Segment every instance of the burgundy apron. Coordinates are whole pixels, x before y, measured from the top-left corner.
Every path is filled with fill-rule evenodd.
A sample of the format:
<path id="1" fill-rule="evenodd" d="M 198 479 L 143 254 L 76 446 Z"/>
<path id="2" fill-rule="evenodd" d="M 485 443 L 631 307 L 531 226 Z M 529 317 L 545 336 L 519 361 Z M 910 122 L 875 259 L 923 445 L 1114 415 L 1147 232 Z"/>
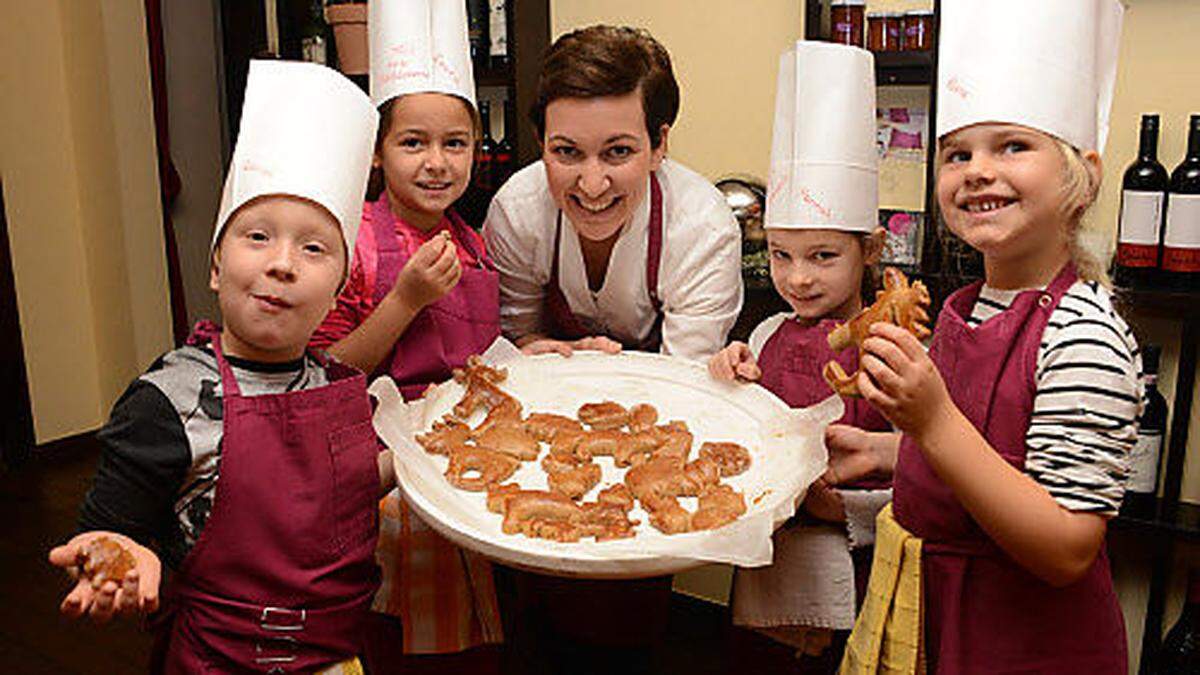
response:
<path id="1" fill-rule="evenodd" d="M 926 653 L 931 673 L 1086 673 L 1096 675 L 1127 672 L 1126 637 L 1121 612 L 1114 593 L 1108 561 L 1103 547 L 1082 579 L 1064 588 L 1054 588 L 1017 564 L 989 538 L 927 463 L 918 446 L 906 434 L 900 448 L 894 478 L 894 516 L 901 526 L 924 541 L 922 563 Z M 1048 318 L 1077 277 L 1072 266 L 1066 266 L 1045 291 L 1030 290 L 1020 293 L 1008 309 L 973 329 L 965 323 L 979 294 L 981 282 L 957 291 L 947 301 L 935 327 L 930 356 L 942 374 L 954 402 L 1007 462 L 1024 471 L 1026 442 L 1036 388 L 1035 369 L 1040 344 Z"/>
<path id="2" fill-rule="evenodd" d="M 609 336 L 622 344 L 625 349 L 652 352 L 659 352 L 662 340 L 661 331 L 663 319 L 662 304 L 657 292 L 663 233 L 663 209 L 661 188 L 655 173 L 650 173 L 650 218 L 648 226 L 648 244 L 646 266 L 646 279 L 649 298 L 656 314 L 651 330 L 641 342 L 628 342 Z M 560 209 L 557 216 L 554 247 L 550 276 L 545 289 L 544 311 L 548 337 L 560 340 L 576 340 L 594 335 L 572 311 L 559 283 L 559 271 L 560 243 L 562 231 L 562 213 Z"/>
<path id="3" fill-rule="evenodd" d="M 189 343 L 211 341 L 222 379 L 223 419 L 219 479 L 215 501 L 201 536 L 183 562 L 167 594 L 163 673 L 308 672 L 352 658 L 357 650 L 360 626 L 379 581 L 374 557 L 378 488 L 377 443 L 363 374 L 336 363 L 325 363 L 331 383 L 317 389 L 244 397 L 221 349 L 218 327 L 199 324 Z"/>
<path id="4" fill-rule="evenodd" d="M 475 261 L 474 265 L 464 265 L 461 277 L 454 288 L 418 313 L 378 369 L 391 375 L 406 401 L 419 397 L 430 384 L 450 380 L 454 368 L 463 367 L 468 356 L 482 352 L 500 335 L 498 274 L 490 259 L 472 246 L 470 229 L 458 216 L 448 210 L 447 215 L 457 243 L 465 248 Z M 371 204 L 372 213 L 371 224 L 379 252 L 374 298 L 377 305 L 389 293 L 409 257 L 395 231 L 394 219 L 385 194 Z"/>
<path id="5" fill-rule="evenodd" d="M 857 350 L 851 347 L 837 354 L 828 346 L 827 336 L 841 322 L 831 319 L 825 319 L 807 328 L 791 318 L 784 320 L 764 345 L 757 359 L 762 374 L 761 385 L 778 396 L 791 407 L 800 408 L 813 405 L 834 394 L 822 374 L 823 365 L 834 359 L 848 372 L 857 371 Z M 869 431 L 890 431 L 892 425 L 863 398 L 844 398 L 845 413 L 837 422 Z"/>

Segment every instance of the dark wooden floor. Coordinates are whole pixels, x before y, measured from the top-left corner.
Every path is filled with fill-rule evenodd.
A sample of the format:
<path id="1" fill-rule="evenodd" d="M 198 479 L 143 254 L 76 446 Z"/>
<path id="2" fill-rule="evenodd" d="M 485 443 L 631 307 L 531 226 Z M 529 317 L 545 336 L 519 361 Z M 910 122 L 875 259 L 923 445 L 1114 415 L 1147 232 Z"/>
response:
<path id="1" fill-rule="evenodd" d="M 96 460 L 95 450 L 84 443 L 72 443 L 38 455 L 19 469 L 0 466 L 0 621 L 0 669 L 30 675 L 145 673 L 150 636 L 131 622 L 119 622 L 102 628 L 61 618 L 56 608 L 71 583 L 60 571 L 45 562 L 48 549 L 72 535 L 79 503 L 90 483 Z M 668 636 L 653 654 L 652 672 L 697 675 L 752 672 L 757 674 L 823 672 L 824 667 L 803 667 L 794 660 L 790 650 L 752 632 L 732 627 L 724 608 L 680 596 L 673 598 Z M 501 649 L 473 651 L 449 660 L 436 659 L 404 668 L 401 672 L 521 673 L 521 664 Z"/>

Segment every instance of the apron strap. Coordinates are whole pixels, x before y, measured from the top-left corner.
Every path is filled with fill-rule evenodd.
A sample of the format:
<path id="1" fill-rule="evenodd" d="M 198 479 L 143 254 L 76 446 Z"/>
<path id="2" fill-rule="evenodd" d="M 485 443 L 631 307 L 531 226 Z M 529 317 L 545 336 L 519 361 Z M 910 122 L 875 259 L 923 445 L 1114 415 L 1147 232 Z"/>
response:
<path id="1" fill-rule="evenodd" d="M 240 390 L 235 376 L 222 350 L 221 343 L 220 332 L 211 336 L 211 344 L 217 363 L 222 382 L 222 400 L 230 396 L 236 396 L 240 395 Z"/>
<path id="2" fill-rule="evenodd" d="M 495 266 L 487 255 L 485 250 L 477 250 L 472 242 L 474 231 L 461 218 L 454 210 L 448 209 L 445 213 L 446 218 L 450 221 L 450 228 L 453 232 L 457 241 L 470 255 L 474 261 L 474 267 L 495 271 Z"/>
<path id="3" fill-rule="evenodd" d="M 662 304 L 658 294 L 658 281 L 661 259 L 663 232 L 663 214 L 662 193 L 660 184 L 655 173 L 650 173 L 650 193 L 651 203 L 650 208 L 649 237 L 646 266 L 646 277 L 648 293 L 652 305 L 658 316 L 655 323 L 662 323 Z"/>

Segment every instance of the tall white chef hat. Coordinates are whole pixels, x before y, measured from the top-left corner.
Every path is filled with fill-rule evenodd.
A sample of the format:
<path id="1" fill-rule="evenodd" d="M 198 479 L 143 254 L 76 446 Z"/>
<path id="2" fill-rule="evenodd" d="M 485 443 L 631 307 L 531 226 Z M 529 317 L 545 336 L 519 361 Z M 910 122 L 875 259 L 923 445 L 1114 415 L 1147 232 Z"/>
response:
<path id="1" fill-rule="evenodd" d="M 877 213 L 878 189 L 878 157 L 876 147 L 876 127 L 874 59 L 870 52 L 854 47 L 824 42 L 799 41 L 780 58 L 768 190 L 764 227 L 783 229 L 830 229 L 869 233 L 878 228 Z"/>
<path id="2" fill-rule="evenodd" d="M 251 61 L 237 142 L 226 178 L 212 243 L 214 249 L 232 213 L 253 199 L 268 195 L 289 195 L 309 199 L 327 209 L 339 223 L 348 255 L 352 253 L 358 230 L 379 117 L 366 95 L 343 75 L 329 68 L 312 63 L 277 61 Z"/>
<path id="3" fill-rule="evenodd" d="M 469 48 L 466 9 L 463 0 L 372 0 L 369 4 L 368 28 L 370 33 L 369 48 L 371 101 L 377 106 L 397 96 L 414 93 L 435 92 L 457 96 L 475 105 L 475 86 Z"/>
<path id="4" fill-rule="evenodd" d="M 994 122 L 1020 124 L 1057 136 L 1079 149 L 1103 151 L 1109 128 L 1109 114 L 1114 90 L 1123 10 L 1119 0 L 942 0 L 938 66 L 938 96 L 936 132 L 940 136 L 977 123 Z"/>

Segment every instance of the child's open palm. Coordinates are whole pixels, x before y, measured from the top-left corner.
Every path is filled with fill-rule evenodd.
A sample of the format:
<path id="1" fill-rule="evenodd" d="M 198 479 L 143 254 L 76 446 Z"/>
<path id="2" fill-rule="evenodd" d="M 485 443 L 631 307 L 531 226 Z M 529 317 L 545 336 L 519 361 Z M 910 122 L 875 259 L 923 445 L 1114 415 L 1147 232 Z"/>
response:
<path id="1" fill-rule="evenodd" d="M 77 618 L 87 614 L 95 623 L 104 624 L 116 616 L 152 613 L 158 608 L 161 573 L 161 562 L 154 552 L 123 535 L 104 531 L 90 531 L 77 535 L 65 544 L 51 549 L 48 561 L 77 577 L 77 582 L 60 605 L 60 611 L 68 617 Z M 77 566 L 80 552 L 90 541 L 104 536 L 116 542 L 132 555 L 136 566 L 119 583 L 112 579 L 104 581 L 99 588 L 93 588 L 90 580 L 78 574 Z"/>
<path id="2" fill-rule="evenodd" d="M 440 299 L 456 285 L 463 271 L 457 256 L 456 248 L 448 233 L 444 232 L 432 238 L 417 249 L 400 272 L 392 291 L 415 309 L 420 309 Z"/>

